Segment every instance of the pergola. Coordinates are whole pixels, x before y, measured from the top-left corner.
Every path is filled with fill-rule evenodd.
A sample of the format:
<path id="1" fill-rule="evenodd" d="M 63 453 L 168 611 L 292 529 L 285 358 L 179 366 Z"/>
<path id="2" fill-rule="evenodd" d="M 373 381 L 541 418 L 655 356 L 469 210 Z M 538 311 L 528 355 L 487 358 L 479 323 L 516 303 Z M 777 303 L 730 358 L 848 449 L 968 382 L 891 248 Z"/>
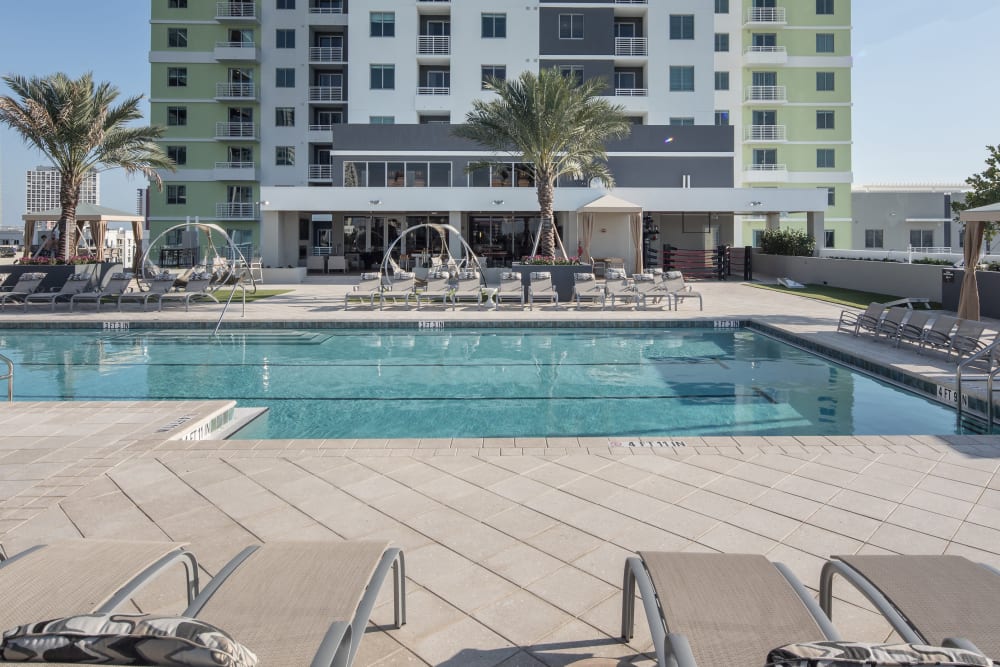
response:
<path id="1" fill-rule="evenodd" d="M 136 248 L 136 256 L 142 256 L 142 236 L 144 216 L 97 205 L 84 203 L 77 206 L 76 215 L 76 238 L 81 238 L 84 223 L 89 226 L 92 239 L 96 248 L 96 259 L 104 262 L 105 242 L 108 222 L 131 222 Z M 21 215 L 25 223 L 24 232 L 24 257 L 29 257 L 36 223 L 43 222 L 58 221 L 63 213 L 60 208 L 46 211 Z"/>
<path id="2" fill-rule="evenodd" d="M 958 312 L 960 318 L 978 320 L 980 316 L 980 306 L 975 268 L 979 258 L 986 223 L 1000 223 L 1000 202 L 988 205 L 969 209 L 960 212 L 960 220 L 966 223 L 964 253 L 965 269 Z"/>
<path id="3" fill-rule="evenodd" d="M 642 206 L 609 194 L 605 194 L 577 209 L 578 214 L 582 214 L 582 227 L 580 235 L 580 244 L 583 254 L 589 261 L 591 252 L 591 245 L 595 224 L 595 214 L 609 213 L 618 214 L 628 214 L 630 239 L 633 253 L 634 271 L 641 274 L 643 267 L 642 244 Z"/>

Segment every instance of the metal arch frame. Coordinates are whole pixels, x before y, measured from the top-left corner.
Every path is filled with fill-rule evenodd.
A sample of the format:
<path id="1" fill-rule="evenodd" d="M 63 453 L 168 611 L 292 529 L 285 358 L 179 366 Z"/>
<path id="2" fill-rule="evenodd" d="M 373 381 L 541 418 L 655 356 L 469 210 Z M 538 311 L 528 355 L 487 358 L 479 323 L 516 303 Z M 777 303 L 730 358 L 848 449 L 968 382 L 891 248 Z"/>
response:
<path id="1" fill-rule="evenodd" d="M 215 232 L 222 236 L 230 247 L 237 253 L 242 266 L 249 267 L 249 263 L 239 248 L 225 230 L 216 224 L 210 223 L 195 222 L 191 223 L 182 223 L 169 227 L 153 239 L 143 253 L 139 268 L 144 272 L 147 266 L 156 267 L 149 259 L 150 253 L 158 242 L 169 233 L 179 229 L 189 229 L 193 227 L 205 233 L 207 237 L 211 242 L 211 232 Z M 238 274 L 233 265 L 229 263 L 229 269 L 221 282 L 226 282 L 231 279 L 236 278 Z M 245 270 L 244 274 L 250 279 L 252 293 L 256 291 L 256 282 L 251 272 Z M 194 265 L 211 268 L 199 261 Z"/>
<path id="2" fill-rule="evenodd" d="M 388 268 L 392 250 L 397 246 L 408 233 L 424 228 L 431 228 L 438 232 L 442 237 L 442 247 L 447 248 L 444 232 L 454 232 L 462 245 L 466 256 L 476 263 L 475 265 L 480 274 L 483 274 L 483 268 L 477 256 L 469 245 L 462 236 L 461 231 L 449 224 L 431 223 L 422 223 L 415 226 L 406 228 L 390 245 L 386 250 L 379 266 L 383 276 L 388 276 L 387 269 Z M 450 249 L 448 253 L 451 258 Z"/>

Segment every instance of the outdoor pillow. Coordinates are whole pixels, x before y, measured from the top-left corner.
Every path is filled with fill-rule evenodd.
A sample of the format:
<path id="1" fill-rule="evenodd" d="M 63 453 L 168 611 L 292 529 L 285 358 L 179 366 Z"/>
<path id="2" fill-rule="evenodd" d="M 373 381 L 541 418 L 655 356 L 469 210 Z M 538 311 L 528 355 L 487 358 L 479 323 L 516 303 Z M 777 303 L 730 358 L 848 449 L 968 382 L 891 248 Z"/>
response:
<path id="1" fill-rule="evenodd" d="M 655 278 L 653 274 L 649 273 L 641 273 L 639 274 L 634 274 L 633 279 L 637 282 L 649 282 L 654 281 Z"/>
<path id="2" fill-rule="evenodd" d="M 621 279 L 625 279 L 625 272 L 621 270 L 617 269 L 607 269 L 605 273 L 605 278 L 609 280 Z"/>
<path id="3" fill-rule="evenodd" d="M 377 280 L 381 277 L 379 273 L 375 272 L 365 272 L 361 274 L 360 279 L 364 281 Z"/>
<path id="4" fill-rule="evenodd" d="M 132 279 L 134 276 L 130 273 L 123 273 L 120 272 L 112 274 L 111 279 L 117 280 L 121 280 Z"/>
<path id="5" fill-rule="evenodd" d="M 674 270 L 675 271 L 667 271 L 664 275 L 668 278 L 674 279 L 678 278 L 682 278 L 683 276 L 682 272 Z"/>
<path id="6" fill-rule="evenodd" d="M 551 278 L 551 272 L 533 272 L 529 275 L 531 280 L 546 280 Z"/>
<path id="7" fill-rule="evenodd" d="M 162 272 L 154 276 L 153 280 L 167 280 L 172 279 L 175 277 L 169 272 Z"/>
<path id="8" fill-rule="evenodd" d="M 521 274 L 517 272 L 506 271 L 501 273 L 501 280 L 521 280 Z"/>
<path id="9" fill-rule="evenodd" d="M 792 644 L 770 650 L 765 667 L 889 667 L 912 666 L 975 666 L 990 667 L 992 661 L 979 654 L 961 649 L 911 644 L 875 644 L 839 641 L 820 642 Z"/>
<path id="10" fill-rule="evenodd" d="M 398 280 L 406 280 L 411 279 L 415 277 L 415 273 L 411 272 L 402 271 L 394 273 L 394 278 Z"/>
<path id="11" fill-rule="evenodd" d="M 21 274 L 20 279 L 27 280 L 41 280 L 45 278 L 47 274 L 43 272 L 33 272 L 31 273 L 27 273 Z"/>
<path id="12" fill-rule="evenodd" d="M 596 280 L 595 279 L 594 275 L 591 273 L 574 273 L 574 280 L 577 282 L 584 282 Z"/>
<path id="13" fill-rule="evenodd" d="M 459 272 L 458 276 L 459 280 L 469 280 L 474 279 L 479 277 L 479 273 L 474 270 L 464 270 Z"/>
<path id="14" fill-rule="evenodd" d="M 4 632 L 0 647 L 0 659 L 15 662 L 66 662 L 96 664 L 129 665 L 134 664 L 179 667 L 253 667 L 258 664 L 256 655 L 217 628 L 194 618 L 121 614 L 87 614 L 23 625 Z"/>
<path id="15" fill-rule="evenodd" d="M 87 274 L 80 274 L 74 273 L 69 276 L 68 280 L 76 282 L 77 281 L 90 281 L 91 276 Z"/>

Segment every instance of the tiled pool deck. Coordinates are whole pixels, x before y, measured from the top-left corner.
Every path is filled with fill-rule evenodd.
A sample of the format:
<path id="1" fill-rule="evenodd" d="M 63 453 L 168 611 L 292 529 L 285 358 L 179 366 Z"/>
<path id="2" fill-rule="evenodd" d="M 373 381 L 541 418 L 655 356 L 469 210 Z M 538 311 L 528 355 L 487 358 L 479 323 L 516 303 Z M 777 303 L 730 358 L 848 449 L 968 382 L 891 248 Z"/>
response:
<path id="1" fill-rule="evenodd" d="M 649 636 L 641 619 L 631 644 L 618 641 L 621 576 L 625 557 L 635 549 L 702 550 L 761 553 L 787 564 L 814 590 L 823 558 L 834 553 L 955 553 L 1000 566 L 1000 439 L 986 436 L 745 437 L 683 438 L 684 447 L 613 448 L 605 438 L 420 440 L 192 441 L 170 439 L 227 404 L 223 402 L 17 403 L 0 411 L 0 538 L 9 553 L 45 540 L 80 536 L 187 541 L 211 574 L 247 543 L 284 539 L 387 538 L 404 547 L 407 558 L 409 622 L 402 630 L 382 630 L 392 619 L 388 606 L 378 608 L 357 660 L 357 665 L 563 665 L 593 657 L 613 658 L 625 664 L 651 664 Z M 351 320 L 394 323 L 511 320 L 551 321 L 664 319 L 755 320 L 791 333 L 811 343 L 946 385 L 955 371 L 940 355 L 924 355 L 833 332 L 841 307 L 730 283 L 700 283 L 706 310 L 688 301 L 678 313 L 536 308 L 535 312 L 427 309 L 423 311 L 342 309 L 346 281 L 314 279 L 289 294 L 248 305 L 246 320 L 262 324 Z M 215 322 L 220 307 L 199 305 L 190 312 L 52 314 L 44 307 L 0 313 L 0 326 L 53 322 L 99 327 L 105 323 Z M 890 630 L 856 595 L 846 594 L 834 607 L 834 622 L 848 638 L 883 640 Z"/>

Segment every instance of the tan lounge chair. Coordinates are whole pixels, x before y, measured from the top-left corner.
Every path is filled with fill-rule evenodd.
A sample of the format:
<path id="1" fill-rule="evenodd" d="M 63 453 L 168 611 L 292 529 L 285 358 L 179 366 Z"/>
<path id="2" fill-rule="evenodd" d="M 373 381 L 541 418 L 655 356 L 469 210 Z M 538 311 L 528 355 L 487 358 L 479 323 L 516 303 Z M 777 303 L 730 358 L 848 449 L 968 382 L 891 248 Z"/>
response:
<path id="1" fill-rule="evenodd" d="M 351 300 L 361 303 L 367 301 L 370 308 L 374 308 L 374 302 L 382 290 L 382 278 L 381 273 L 375 272 L 361 274 L 359 281 L 352 289 L 345 294 L 344 301 L 344 307 L 346 311 L 349 308 Z"/>
<path id="2" fill-rule="evenodd" d="M 588 301 L 595 304 L 599 302 L 603 303 L 605 292 L 605 287 L 603 282 L 598 282 L 594 273 L 574 273 L 574 278 L 573 297 L 576 302 L 576 308 L 580 309 L 583 301 Z"/>
<path id="3" fill-rule="evenodd" d="M 634 622 L 635 588 L 638 584 L 657 655 L 657 665 L 683 667 L 728 667 L 762 665 L 770 649 L 795 642 L 839 640 L 839 636 L 810 593 L 784 565 L 771 562 L 761 555 L 700 553 L 639 552 L 638 556 L 628 558 L 625 566 L 622 614 L 622 638 L 628 640 L 633 636 Z"/>
<path id="4" fill-rule="evenodd" d="M 176 276 L 169 273 L 165 273 L 159 275 L 148 281 L 147 289 L 143 291 L 133 292 L 124 292 L 118 298 L 117 302 L 118 310 L 121 311 L 123 302 L 127 302 L 131 301 L 142 304 L 144 312 L 147 308 L 150 300 L 154 300 L 158 301 L 162 295 L 170 291 L 175 284 Z"/>
<path id="5" fill-rule="evenodd" d="M 364 541 L 302 542 L 272 543 L 244 550 L 217 574 L 185 613 L 222 629 L 258 655 L 260 665 L 347 666 L 353 663 L 381 586 L 391 567 L 394 581 L 394 624 L 397 629 L 405 623 L 405 571 L 403 553 L 386 542 Z"/>
<path id="6" fill-rule="evenodd" d="M 616 300 L 624 302 L 631 302 L 635 304 L 637 300 L 635 290 L 632 284 L 628 280 L 623 269 L 613 268 L 609 267 L 605 273 L 605 290 L 602 299 L 602 310 L 606 307 L 609 299 L 613 310 L 616 304 Z"/>
<path id="7" fill-rule="evenodd" d="M 383 276 L 383 286 L 382 291 L 378 294 L 379 300 L 379 308 L 382 310 L 386 301 L 390 300 L 395 304 L 397 298 L 403 298 L 405 306 L 409 309 L 409 301 L 411 297 L 416 298 L 415 294 L 416 278 L 414 272 L 398 272 L 391 278 Z"/>
<path id="8" fill-rule="evenodd" d="M 428 303 L 439 300 L 445 308 L 451 297 L 453 290 L 449 271 L 437 270 L 429 272 L 425 285 L 415 291 L 416 306 L 418 310 L 421 308 L 421 301 Z"/>
<path id="9" fill-rule="evenodd" d="M 959 358 L 966 355 L 972 355 L 986 347 L 988 343 L 984 338 L 985 325 L 978 321 L 966 320 L 960 320 L 958 327 L 955 332 L 951 335 L 950 350 L 954 351 Z"/>
<path id="10" fill-rule="evenodd" d="M 533 310 L 533 304 L 535 300 L 551 301 L 557 309 L 559 305 L 558 293 L 552 283 L 551 272 L 532 272 L 530 275 L 530 281 L 528 287 L 528 298 L 529 310 Z"/>
<path id="11" fill-rule="evenodd" d="M 133 275 L 129 273 L 114 273 L 111 277 L 105 287 L 87 292 L 82 292 L 75 294 L 70 297 L 70 311 L 72 312 L 76 303 L 80 302 L 93 301 L 96 306 L 96 310 L 100 311 L 101 304 L 104 299 L 115 300 L 127 291 L 133 280 Z"/>
<path id="12" fill-rule="evenodd" d="M 857 336 L 861 329 L 872 331 L 877 327 L 886 310 L 886 305 L 872 301 L 868 306 L 864 312 L 860 313 L 850 310 L 842 310 L 838 322 L 837 331 L 845 331 Z"/>
<path id="13" fill-rule="evenodd" d="M 954 317 L 941 315 L 936 318 L 929 328 L 925 330 L 918 352 L 926 346 L 936 349 L 945 349 L 950 355 L 951 339 L 951 334 L 959 320 Z"/>
<path id="14" fill-rule="evenodd" d="M 500 281 L 497 293 L 494 297 L 495 303 L 495 309 L 499 309 L 501 302 L 506 301 L 514 301 L 520 304 L 523 310 L 525 302 L 525 292 L 521 273 L 512 271 L 502 271 L 500 277 Z"/>
<path id="15" fill-rule="evenodd" d="M 69 275 L 67 280 L 59 290 L 54 292 L 36 292 L 26 295 L 23 301 L 24 312 L 26 312 L 30 303 L 38 302 L 43 303 L 47 302 L 51 304 L 51 308 L 54 312 L 56 304 L 61 300 L 69 301 L 72 296 L 85 291 L 90 288 L 92 277 L 87 274 L 74 274 Z"/>
<path id="16" fill-rule="evenodd" d="M 645 273 L 633 274 L 632 278 L 638 307 L 642 309 L 647 309 L 650 301 L 654 304 L 659 303 L 664 295 L 662 288 L 662 283 L 653 272 Z"/>
<path id="17" fill-rule="evenodd" d="M 680 271 L 668 271 L 663 274 L 663 279 L 662 288 L 669 299 L 672 300 L 674 310 L 678 309 L 680 301 L 690 298 L 697 298 L 699 303 L 699 310 L 703 310 L 703 299 L 701 293 L 693 291 L 692 287 L 685 282 L 683 275 Z"/>
<path id="18" fill-rule="evenodd" d="M 27 272 L 20 275 L 10 291 L 0 292 L 0 311 L 4 310 L 6 304 L 14 302 L 21 302 L 30 295 L 37 292 L 41 284 L 48 275 L 43 272 Z"/>
<path id="19" fill-rule="evenodd" d="M 820 605 L 829 616 L 831 612 L 834 575 L 839 575 L 865 595 L 905 641 L 911 643 L 942 645 L 949 639 L 951 645 L 979 652 L 996 661 L 1000 661 L 1000 619 L 996 613 L 1000 592 L 1000 571 L 956 555 L 853 555 L 835 556 L 823 566 L 820 585 Z"/>
<path id="20" fill-rule="evenodd" d="M 207 299 L 218 303 L 218 299 L 209 291 L 213 278 L 212 272 L 194 273 L 189 276 L 183 291 L 170 291 L 160 294 L 158 301 L 158 310 L 162 311 L 163 302 L 171 300 L 179 300 L 183 301 L 185 307 L 185 311 L 189 311 L 189 305 L 192 300 L 203 299 Z"/>
<path id="21" fill-rule="evenodd" d="M 908 308 L 902 307 L 893 307 L 888 309 L 883 317 L 876 326 L 873 332 L 877 341 L 879 336 L 884 335 L 887 339 L 894 340 L 900 335 L 900 331 L 910 315 L 913 311 Z"/>
<path id="22" fill-rule="evenodd" d="M 459 271 L 456 285 L 451 295 L 452 309 L 455 310 L 458 301 L 474 301 L 480 310 L 482 310 L 487 294 L 494 290 L 487 290 L 483 284 L 481 272 L 473 270 L 464 270 Z"/>

